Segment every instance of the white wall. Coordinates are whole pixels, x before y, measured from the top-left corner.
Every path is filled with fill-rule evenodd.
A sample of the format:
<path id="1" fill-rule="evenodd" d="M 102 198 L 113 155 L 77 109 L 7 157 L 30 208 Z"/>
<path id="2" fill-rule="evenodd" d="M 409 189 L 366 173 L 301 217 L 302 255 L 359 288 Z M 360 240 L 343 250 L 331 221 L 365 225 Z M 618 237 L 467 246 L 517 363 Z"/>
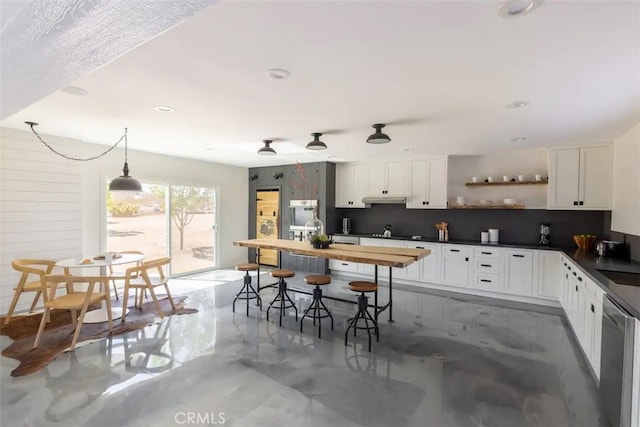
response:
<path id="1" fill-rule="evenodd" d="M 613 203 L 611 225 L 611 229 L 618 232 L 636 235 L 640 235 L 640 122 L 614 142 L 613 179 Z"/>
<path id="2" fill-rule="evenodd" d="M 66 160 L 53 154 L 37 140 L 31 132 L 0 128 L 0 237 L 0 312 L 6 312 L 19 276 L 10 267 L 11 260 L 16 258 L 39 257 L 57 259 L 98 253 L 103 249 L 105 237 L 105 180 L 120 176 L 124 158 L 124 150 L 119 148 L 99 159 L 84 163 Z M 246 260 L 247 250 L 233 245 L 234 240 L 247 238 L 248 210 L 248 169 L 200 161 L 129 150 L 130 175 L 145 182 L 211 187 L 216 189 L 218 213 L 217 251 L 219 267 L 228 267 Z M 44 139 L 66 154 L 90 157 L 103 151 L 108 147 L 83 143 L 73 140 L 43 135 Z M 23 297 L 20 308 L 28 307 L 29 298 Z"/>
<path id="3" fill-rule="evenodd" d="M 547 156 L 547 150 L 527 150 L 523 151 L 502 152 L 487 155 L 449 156 L 448 177 L 448 195 L 450 203 L 455 203 L 457 195 L 467 197 L 467 204 L 477 204 L 480 199 L 490 200 L 495 204 L 501 204 L 504 198 L 515 198 L 527 208 L 546 208 L 546 184 L 536 185 L 469 187 L 465 186 L 465 182 L 471 182 L 472 176 L 477 176 L 481 181 L 492 175 L 496 181 L 502 181 L 504 174 L 517 179 L 517 175 L 523 174 L 527 180 L 533 180 L 535 174 L 541 174 L 548 177 Z"/>

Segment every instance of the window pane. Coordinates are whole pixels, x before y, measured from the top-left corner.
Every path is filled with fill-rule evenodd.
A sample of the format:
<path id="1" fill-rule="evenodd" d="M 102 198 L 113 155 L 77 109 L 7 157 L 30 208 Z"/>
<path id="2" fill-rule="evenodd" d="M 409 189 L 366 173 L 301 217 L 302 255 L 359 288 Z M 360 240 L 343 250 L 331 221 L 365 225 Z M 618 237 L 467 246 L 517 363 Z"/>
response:
<path id="1" fill-rule="evenodd" d="M 180 186 L 170 186 L 171 196 L 171 239 L 172 273 L 177 274 L 215 267 L 215 252 L 214 248 L 215 236 L 215 190 L 208 188 Z"/>
<path id="2" fill-rule="evenodd" d="M 143 193 L 127 192 L 107 192 L 107 251 L 122 251 L 135 250 L 142 251 L 148 260 L 159 258 L 167 256 L 166 239 L 165 191 L 165 187 L 146 184 L 142 183 Z"/>

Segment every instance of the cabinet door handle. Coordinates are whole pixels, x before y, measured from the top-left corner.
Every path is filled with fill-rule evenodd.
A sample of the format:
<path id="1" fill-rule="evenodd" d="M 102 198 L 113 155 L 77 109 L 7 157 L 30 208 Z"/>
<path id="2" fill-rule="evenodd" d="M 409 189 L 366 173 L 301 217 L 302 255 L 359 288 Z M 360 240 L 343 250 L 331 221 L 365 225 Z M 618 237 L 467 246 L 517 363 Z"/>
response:
<path id="1" fill-rule="evenodd" d="M 262 216 L 263 216 L 263 211 L 261 211 L 263 210 L 259 211 L 259 215 Z"/>
<path id="2" fill-rule="evenodd" d="M 583 280 L 582 277 L 577 277 L 579 281 L 583 282 L 581 281 Z"/>
<path id="3" fill-rule="evenodd" d="M 350 265 L 347 263 L 341 263 L 341 265 L 346 266 Z"/>
<path id="4" fill-rule="evenodd" d="M 566 266 L 567 266 L 567 263 L 562 263 Z"/>
<path id="5" fill-rule="evenodd" d="M 486 252 L 482 251 L 481 254 L 488 255 L 492 255 L 492 252 Z"/>
<path id="6" fill-rule="evenodd" d="M 274 210 L 273 212 L 273 216 L 275 217 L 276 216 L 276 212 Z"/>
<path id="7" fill-rule="evenodd" d="M 524 258 L 525 256 L 526 255 L 518 254 L 512 254 L 513 258 L 514 257 Z"/>
<path id="8" fill-rule="evenodd" d="M 595 312 L 595 308 L 593 304 L 591 304 L 591 310 L 594 314 Z"/>
<path id="9" fill-rule="evenodd" d="M 579 201 L 579 205 L 582 206 L 584 205 L 584 201 Z"/>
<path id="10" fill-rule="evenodd" d="M 423 249 L 425 249 L 425 247 L 420 246 L 416 246 L 416 248 Z"/>
<path id="11" fill-rule="evenodd" d="M 465 261 L 468 262 L 469 260 L 469 258 L 467 257 L 465 257 Z"/>
<path id="12" fill-rule="evenodd" d="M 429 201 L 426 201 L 426 205 L 429 205 Z"/>
<path id="13" fill-rule="evenodd" d="M 574 206 L 578 206 L 578 202 L 576 201 L 574 201 L 573 204 Z"/>
<path id="14" fill-rule="evenodd" d="M 481 282 L 487 283 L 491 283 L 493 281 L 486 279 L 480 279 Z"/>
<path id="15" fill-rule="evenodd" d="M 492 267 L 492 265 L 488 264 L 480 264 L 481 267 Z"/>
<path id="16" fill-rule="evenodd" d="M 426 202 L 424 201 L 422 201 L 422 205 L 426 205 Z"/>
<path id="17" fill-rule="evenodd" d="M 568 274 L 565 274 L 565 278 L 568 279 Z"/>
<path id="18" fill-rule="evenodd" d="M 579 290 L 578 291 L 578 286 L 576 284 L 575 288 L 575 291 L 578 292 Z"/>
<path id="19" fill-rule="evenodd" d="M 450 249 L 450 252 L 460 252 L 460 250 L 458 249 Z"/>
<path id="20" fill-rule="evenodd" d="M 571 266 L 567 266 L 568 269 L 571 270 Z"/>
<path id="21" fill-rule="evenodd" d="M 577 273 L 576 272 L 572 272 L 573 275 L 577 277 Z"/>

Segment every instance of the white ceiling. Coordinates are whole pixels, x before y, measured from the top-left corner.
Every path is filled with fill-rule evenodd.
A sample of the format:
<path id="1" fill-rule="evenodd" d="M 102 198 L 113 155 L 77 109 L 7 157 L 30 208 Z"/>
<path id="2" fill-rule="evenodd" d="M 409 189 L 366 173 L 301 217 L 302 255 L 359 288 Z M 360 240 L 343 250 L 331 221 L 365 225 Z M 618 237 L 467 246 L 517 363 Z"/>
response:
<path id="1" fill-rule="evenodd" d="M 56 92 L 1 122 L 2 126 L 25 129 L 24 120 L 38 121 L 40 132 L 112 145 L 129 126 L 129 148 L 243 166 L 252 166 L 328 160 L 343 161 L 404 159 L 444 154 L 477 154 L 504 150 L 597 142 L 614 139 L 640 120 L 640 1 L 548 1 L 530 15 L 507 19 L 497 16 L 500 1 L 344 2 L 220 2 L 201 11 L 187 21 L 72 83 L 89 91 L 88 97 Z M 364 143 L 375 122 L 389 123 L 385 130 L 393 140 L 390 144 L 372 145 Z M 324 152 L 311 152 L 304 148 L 312 132 L 328 132 L 321 138 L 330 148 Z M 279 154 L 271 158 L 256 154 L 262 139 L 282 139 L 272 145 Z M 292 72 L 288 80 L 267 79 L 264 71 L 280 67 Z M 512 110 L 504 106 L 519 99 L 531 103 L 527 108 Z M 166 104 L 176 109 L 174 113 L 158 113 L 152 107 Z M 520 135 L 528 139 L 525 143 L 508 142 Z"/>

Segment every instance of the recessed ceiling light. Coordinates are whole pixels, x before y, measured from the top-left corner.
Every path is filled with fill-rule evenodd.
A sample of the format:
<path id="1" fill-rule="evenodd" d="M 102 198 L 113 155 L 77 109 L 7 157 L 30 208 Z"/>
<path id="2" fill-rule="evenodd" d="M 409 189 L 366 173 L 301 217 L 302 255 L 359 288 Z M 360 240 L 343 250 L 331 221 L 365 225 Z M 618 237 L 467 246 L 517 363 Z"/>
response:
<path id="1" fill-rule="evenodd" d="M 517 109 L 526 107 L 530 104 L 526 101 L 515 101 L 511 103 L 506 105 L 506 108 L 513 109 Z"/>
<path id="2" fill-rule="evenodd" d="M 169 106 L 161 105 L 157 105 L 159 106 L 155 106 L 154 109 L 159 112 L 174 112 L 174 108 L 173 108 Z"/>
<path id="3" fill-rule="evenodd" d="M 517 138 L 513 138 L 508 141 L 512 142 L 522 142 L 526 140 L 528 138 L 524 137 L 515 137 Z"/>
<path id="4" fill-rule="evenodd" d="M 286 70 L 282 69 L 270 69 L 265 72 L 266 77 L 276 80 L 281 80 L 286 79 L 290 77 L 290 72 Z"/>
<path id="5" fill-rule="evenodd" d="M 66 86 L 61 89 L 62 92 L 72 95 L 81 96 L 87 96 L 89 92 L 85 89 L 79 87 L 73 86 Z"/>
<path id="6" fill-rule="evenodd" d="M 504 18 L 510 18 L 524 15 L 532 12 L 541 6 L 544 0 L 507 0 L 502 4 L 498 10 L 498 15 Z"/>

